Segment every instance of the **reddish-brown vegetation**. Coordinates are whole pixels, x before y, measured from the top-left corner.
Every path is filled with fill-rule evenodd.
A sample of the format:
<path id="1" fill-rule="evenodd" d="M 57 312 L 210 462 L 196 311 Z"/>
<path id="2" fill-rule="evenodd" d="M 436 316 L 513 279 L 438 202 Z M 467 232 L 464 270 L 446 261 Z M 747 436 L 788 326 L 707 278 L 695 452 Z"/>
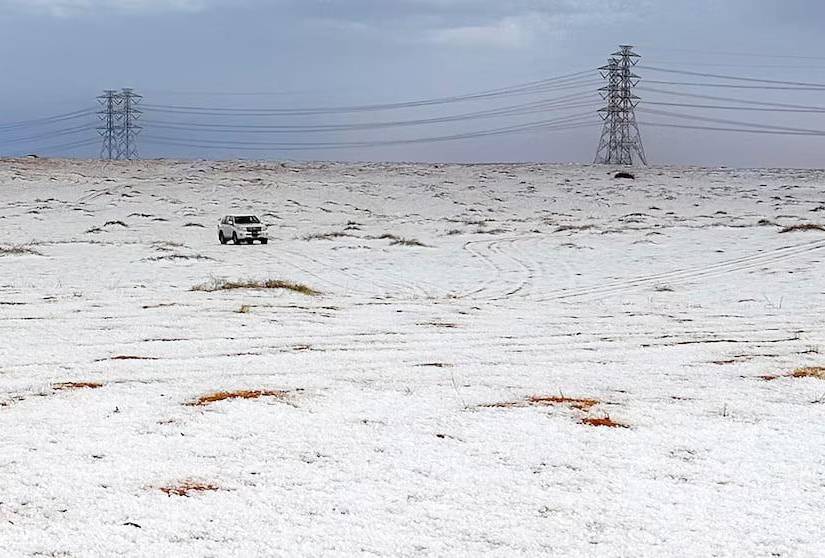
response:
<path id="1" fill-rule="evenodd" d="M 289 394 L 289 391 L 277 390 L 240 390 L 231 392 L 223 391 L 215 392 L 204 395 L 192 402 L 187 404 L 191 406 L 204 406 L 221 401 L 235 399 L 245 399 L 249 400 L 264 397 L 286 398 Z"/>
<path id="2" fill-rule="evenodd" d="M 215 491 L 219 490 L 218 486 L 208 483 L 204 483 L 188 480 L 178 484 L 161 487 L 159 490 L 169 496 L 174 496 L 172 495 L 187 497 L 192 493 Z"/>

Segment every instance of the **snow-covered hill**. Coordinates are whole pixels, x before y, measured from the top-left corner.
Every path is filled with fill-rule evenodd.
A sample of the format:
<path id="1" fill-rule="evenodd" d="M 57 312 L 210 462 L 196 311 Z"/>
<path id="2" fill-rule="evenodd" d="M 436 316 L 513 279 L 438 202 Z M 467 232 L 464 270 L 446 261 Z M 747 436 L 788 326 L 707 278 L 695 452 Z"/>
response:
<path id="1" fill-rule="evenodd" d="M 179 162 L 108 163 L 25 159 L 0 161 L 0 551 L 3 556 L 207 556 L 300 555 L 817 556 L 825 552 L 821 531 L 825 474 L 825 383 L 815 367 L 825 365 L 825 230 L 780 231 L 794 225 L 825 224 L 825 173 L 807 171 L 653 168 L 638 171 L 636 180 L 614 180 L 611 168 L 525 165 L 462 166 Z M 221 246 L 215 228 L 223 214 L 256 212 L 271 226 L 268 246 Z M 230 282 L 290 281 L 321 292 L 313 296 L 286 289 L 209 289 Z"/>

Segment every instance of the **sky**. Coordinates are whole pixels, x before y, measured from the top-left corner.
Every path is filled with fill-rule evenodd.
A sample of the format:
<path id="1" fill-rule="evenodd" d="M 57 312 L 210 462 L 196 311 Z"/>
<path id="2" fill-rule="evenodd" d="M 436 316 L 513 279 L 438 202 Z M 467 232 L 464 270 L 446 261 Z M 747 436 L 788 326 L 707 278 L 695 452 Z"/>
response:
<path id="1" fill-rule="evenodd" d="M 590 70 L 593 78 L 578 89 L 363 114 L 334 114 L 283 118 L 156 113 L 148 108 L 139 144 L 142 157 L 380 160 L 478 162 L 490 161 L 592 162 L 599 138 L 597 69 L 620 44 L 634 44 L 642 66 L 790 81 L 825 83 L 824 2 L 813 0 L 213 0 L 0 0 L 0 148 L 0 152 L 48 152 L 48 146 L 96 136 L 92 129 L 50 139 L 49 128 L 5 131 L 1 125 L 94 107 L 96 96 L 106 88 L 134 87 L 148 105 L 246 109 L 351 106 L 436 98 L 488 90 Z M 651 163 L 775 167 L 825 167 L 825 137 L 752 134 L 646 126 L 653 121 L 718 126 L 684 117 L 665 117 L 639 113 L 642 136 Z M 279 134 L 159 129 L 158 124 L 193 125 L 293 126 L 405 121 L 459 115 L 577 93 L 594 107 L 426 125 L 341 132 Z M 332 149 L 279 150 L 265 145 L 256 151 L 244 150 L 237 143 L 376 142 L 439 137 L 485 131 L 575 114 L 592 114 L 592 125 L 566 130 L 543 130 L 454 141 Z M 667 107 L 671 112 L 755 123 L 825 130 L 825 114 L 736 111 Z M 758 90 L 656 85 L 662 89 L 780 103 L 825 106 L 825 91 Z M 641 90 L 646 80 L 720 82 L 714 79 L 656 72 L 639 67 L 641 108 L 650 100 L 726 105 L 717 101 L 669 97 Z M 157 144 L 159 136 L 190 144 L 206 141 L 215 149 Z M 100 148 L 91 144 L 70 153 L 79 156 L 96 156 Z M 91 118 L 58 124 L 53 131 L 96 122 Z"/>

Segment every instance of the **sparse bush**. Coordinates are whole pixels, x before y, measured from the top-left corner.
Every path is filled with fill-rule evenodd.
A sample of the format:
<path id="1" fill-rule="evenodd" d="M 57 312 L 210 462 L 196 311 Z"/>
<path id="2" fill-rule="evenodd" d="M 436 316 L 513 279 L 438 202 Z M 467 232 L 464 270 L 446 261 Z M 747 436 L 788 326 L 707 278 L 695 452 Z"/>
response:
<path id="1" fill-rule="evenodd" d="M 336 232 L 322 233 L 317 233 L 306 235 L 301 239 L 307 241 L 316 240 L 330 240 L 338 238 L 346 237 L 350 237 L 354 236 L 345 232 L 341 232 L 335 231 Z"/>
<path id="2" fill-rule="evenodd" d="M 399 239 L 393 240 L 390 244 L 392 247 L 397 245 L 404 246 L 425 247 L 426 245 L 415 239 L 397 238 Z"/>
<path id="3" fill-rule="evenodd" d="M 825 226 L 814 224 L 796 224 L 798 225 L 787 226 L 780 230 L 780 233 L 800 232 L 807 231 L 820 231 L 825 232 Z"/>
<path id="4" fill-rule="evenodd" d="M 53 389 L 57 391 L 63 391 L 83 389 L 97 389 L 103 387 L 103 383 L 93 382 L 66 382 L 62 383 L 53 384 Z"/>
<path id="5" fill-rule="evenodd" d="M 262 290 L 267 289 L 278 289 L 289 290 L 301 294 L 309 296 L 316 296 L 322 293 L 306 285 L 289 281 L 271 279 L 262 281 L 246 280 L 248 281 L 228 281 L 215 278 L 208 282 L 194 287 L 190 290 L 201 292 L 212 292 L 242 289 Z"/>
<path id="6" fill-rule="evenodd" d="M 179 484 L 162 487 L 159 490 L 169 496 L 174 496 L 172 495 L 187 497 L 192 493 L 212 491 L 216 491 L 220 488 L 213 484 L 188 480 Z"/>
<path id="7" fill-rule="evenodd" d="M 588 230 L 593 229 L 593 225 L 561 225 L 555 229 L 555 232 L 580 231 Z"/>
<path id="8" fill-rule="evenodd" d="M 284 399 L 289 396 L 289 392 L 281 390 L 241 390 L 229 392 L 223 391 L 210 393 L 202 396 L 192 402 L 188 403 L 189 406 L 204 406 L 221 401 L 237 399 L 244 399 L 248 400 L 257 399 L 264 397 L 272 397 L 280 399 Z"/>
<path id="9" fill-rule="evenodd" d="M 0 246 L 0 257 L 4 256 L 17 255 L 43 255 L 33 248 L 29 246 L 19 245 L 14 245 L 12 246 Z"/>
<path id="10" fill-rule="evenodd" d="M 581 419 L 581 423 L 587 425 L 599 427 L 622 428 L 628 428 L 628 426 L 622 423 L 617 422 L 612 420 L 608 415 L 604 417 L 597 418 L 593 417 L 586 417 Z"/>
<path id="11" fill-rule="evenodd" d="M 617 172 L 614 176 L 615 179 L 628 179 L 635 180 L 635 175 L 629 172 L 623 171 L 619 171 L 621 172 Z"/>
<path id="12" fill-rule="evenodd" d="M 791 373 L 791 377 L 796 378 L 814 378 L 822 380 L 825 380 L 825 367 L 806 367 L 804 368 L 800 368 Z"/>

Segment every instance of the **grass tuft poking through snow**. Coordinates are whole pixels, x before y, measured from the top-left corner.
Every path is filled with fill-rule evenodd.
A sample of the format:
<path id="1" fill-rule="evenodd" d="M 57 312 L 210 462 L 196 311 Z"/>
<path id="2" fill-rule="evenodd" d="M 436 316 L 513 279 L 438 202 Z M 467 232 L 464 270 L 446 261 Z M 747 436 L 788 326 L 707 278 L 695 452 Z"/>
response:
<path id="1" fill-rule="evenodd" d="M 542 396 L 534 395 L 520 401 L 505 402 L 483 405 L 483 407 L 494 408 L 538 407 L 554 406 L 559 405 L 567 405 L 575 409 L 583 411 L 587 411 L 601 402 L 595 399 L 577 398 L 573 398 L 562 396 Z"/>
<path id="2" fill-rule="evenodd" d="M 240 391 L 227 392 L 225 391 L 215 392 L 201 396 L 196 400 L 187 404 L 190 406 L 203 406 L 222 401 L 236 399 L 247 399 L 245 400 L 258 399 L 264 397 L 272 397 L 280 399 L 284 399 L 289 396 L 289 392 L 281 390 L 238 390 Z"/>
<path id="3" fill-rule="evenodd" d="M 392 246 L 396 246 L 401 245 L 399 246 L 420 247 L 426 247 L 425 244 L 415 239 L 397 238 L 399 239 L 394 240 L 389 244 Z"/>
<path id="4" fill-rule="evenodd" d="M 807 231 L 821 231 L 825 232 L 825 226 L 821 225 L 813 224 L 796 224 L 798 225 L 787 226 L 780 230 L 780 233 L 800 232 Z"/>
<path id="5" fill-rule="evenodd" d="M 65 382 L 63 383 L 57 383 L 52 386 L 54 390 L 59 391 L 64 391 L 84 389 L 97 389 L 103 387 L 103 383 L 93 382 Z"/>
<path id="6" fill-rule="evenodd" d="M 822 380 L 825 380 L 825 367 L 805 367 L 803 368 L 799 368 L 792 372 L 790 376 L 794 378 L 814 378 Z"/>
<path id="7" fill-rule="evenodd" d="M 192 493 L 218 491 L 219 487 L 213 484 L 188 480 L 179 484 L 166 486 L 160 488 L 160 491 L 170 496 L 178 496 L 187 497 Z"/>
<path id="8" fill-rule="evenodd" d="M 301 294 L 309 296 L 317 296 L 323 293 L 306 285 L 289 281 L 272 279 L 260 281 L 246 280 L 248 281 L 229 281 L 218 279 L 212 279 L 211 281 L 194 287 L 190 290 L 201 292 L 212 292 L 241 289 L 254 289 L 258 290 L 271 289 L 278 289 L 289 290 Z"/>
<path id="9" fill-rule="evenodd" d="M 759 376 L 760 379 L 767 381 L 773 381 L 782 378 L 794 378 L 798 379 L 805 378 L 813 378 L 823 380 L 825 380 L 825 367 L 801 367 L 788 374 L 780 375 L 767 375 Z"/>
<path id="10" fill-rule="evenodd" d="M 593 417 L 586 417 L 581 419 L 581 423 L 586 425 L 599 427 L 622 428 L 629 428 L 629 426 L 612 420 L 608 415 L 604 417 L 597 418 Z"/>
<path id="11" fill-rule="evenodd" d="M 0 246 L 0 257 L 10 255 L 42 255 L 41 253 L 34 249 L 28 246 L 20 245 L 13 245 L 11 246 Z"/>

